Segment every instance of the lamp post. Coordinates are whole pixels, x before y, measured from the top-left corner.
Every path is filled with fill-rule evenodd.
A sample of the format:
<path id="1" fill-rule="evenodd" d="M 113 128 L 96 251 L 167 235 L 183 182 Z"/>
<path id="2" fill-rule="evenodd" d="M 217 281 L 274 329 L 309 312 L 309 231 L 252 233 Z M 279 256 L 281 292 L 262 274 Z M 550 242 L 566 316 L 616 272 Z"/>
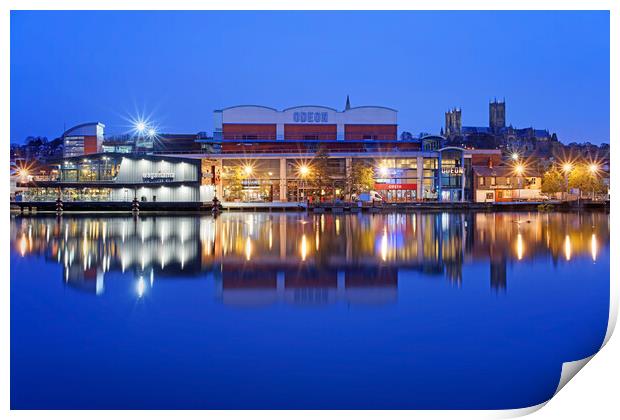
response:
<path id="1" fill-rule="evenodd" d="M 521 163 L 517 163 L 514 169 L 515 173 L 517 176 L 517 197 L 519 202 L 520 200 L 520 190 L 522 182 L 522 177 L 524 173 L 525 169 L 524 165 Z"/>
<path id="2" fill-rule="evenodd" d="M 566 196 L 565 197 L 567 201 L 568 199 L 568 178 L 569 174 L 573 167 L 572 163 L 568 162 L 567 162 L 562 165 L 562 167 L 565 178 L 565 192 Z"/>
<path id="3" fill-rule="evenodd" d="M 304 196 L 304 198 L 306 198 L 305 189 L 305 180 L 307 176 L 308 176 L 310 172 L 310 168 L 305 164 L 303 164 L 299 166 L 298 171 L 301 178 L 301 192 Z M 298 198 L 300 198 L 299 187 L 298 189 Z"/>
<path id="4" fill-rule="evenodd" d="M 134 128 L 137 134 L 137 137 L 134 137 L 134 151 L 136 151 L 138 142 L 138 139 L 142 137 L 147 127 L 146 123 L 143 121 L 137 121 L 134 126 Z"/>
<path id="5" fill-rule="evenodd" d="M 247 164 L 243 166 L 243 171 L 245 175 L 248 180 L 247 186 L 249 187 L 250 186 L 249 181 L 250 176 L 253 174 L 254 169 L 252 165 L 248 164 Z"/>
<path id="6" fill-rule="evenodd" d="M 592 182 L 592 201 L 595 201 L 595 188 L 597 179 L 597 175 L 599 168 L 597 164 L 595 163 L 591 163 L 588 168 L 590 173 L 593 177 L 594 178 Z"/>

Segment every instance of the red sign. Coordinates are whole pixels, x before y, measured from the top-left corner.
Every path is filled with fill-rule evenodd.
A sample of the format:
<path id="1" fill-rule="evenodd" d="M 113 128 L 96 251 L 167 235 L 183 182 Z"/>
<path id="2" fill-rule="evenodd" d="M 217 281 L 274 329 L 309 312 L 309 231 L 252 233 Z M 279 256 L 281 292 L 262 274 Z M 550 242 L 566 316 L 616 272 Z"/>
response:
<path id="1" fill-rule="evenodd" d="M 417 188 L 417 184 L 406 184 L 386 183 L 375 183 L 375 187 L 374 185 L 375 190 L 416 190 Z"/>

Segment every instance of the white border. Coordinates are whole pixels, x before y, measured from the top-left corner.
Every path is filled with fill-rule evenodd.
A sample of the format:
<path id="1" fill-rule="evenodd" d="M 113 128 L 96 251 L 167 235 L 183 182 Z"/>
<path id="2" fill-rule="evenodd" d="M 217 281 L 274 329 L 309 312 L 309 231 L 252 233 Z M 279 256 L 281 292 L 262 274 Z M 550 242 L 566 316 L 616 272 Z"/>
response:
<path id="1" fill-rule="evenodd" d="M 195 0 L 91 0 L 87 1 L 65 0 L 5 0 L 0 3 L 3 12 L 0 16 L 0 96 L 0 129 L 7 149 L 10 137 L 10 76 L 9 72 L 10 24 L 10 10 L 136 10 L 140 9 L 161 10 L 229 10 L 233 9 L 342 10 L 487 10 L 611 10 L 611 66 L 610 75 L 611 99 L 610 116 L 618 116 L 618 91 L 617 76 L 620 70 L 618 63 L 619 18 L 620 2 L 609 0 L 580 1 L 576 0 L 504 0 L 500 1 L 482 0 L 436 0 L 432 2 L 417 0 L 404 1 L 334 0 L 293 1 L 273 0 L 213 0 L 204 4 Z M 619 412 L 618 407 L 617 385 L 620 372 L 620 346 L 617 339 L 608 344 L 616 322 L 618 310 L 618 261 L 614 243 L 612 239 L 610 321 L 605 339 L 606 347 L 580 375 L 580 380 L 570 385 L 549 402 L 549 407 L 535 414 L 540 418 L 582 418 L 587 415 L 597 418 L 616 418 Z M 123 411 L 117 412 L 93 411 L 86 413 L 79 411 L 33 412 L 25 411 L 9 412 L 9 329 L 9 223 L 0 223 L 2 234 L 2 268 L 0 302 L 0 413 L 21 418 L 38 418 L 44 415 L 51 418 L 105 418 L 118 415 L 153 419 L 169 417 L 171 413 L 163 411 Z M 377 414 L 393 418 L 429 417 L 436 418 L 458 417 L 475 418 L 499 418 L 523 415 L 537 410 L 546 404 L 519 410 L 489 411 L 414 411 L 348 412 L 336 411 L 318 412 L 257 411 L 249 412 L 227 411 L 211 411 L 206 415 L 222 418 L 234 418 L 251 414 L 254 419 L 265 419 L 314 418 L 318 415 L 330 417 L 353 415 L 359 418 L 375 418 Z M 611 138 L 618 139 L 620 134 L 616 118 L 610 118 Z M 193 411 L 181 411 L 173 415 L 194 418 L 202 417 L 206 413 Z M 611 239 L 619 237 L 617 224 L 611 222 Z M 0 200 L 4 215 L 8 217 L 9 200 Z M 6 180 L 2 185 L 2 197 L 9 197 L 9 186 Z M 1 155 L 7 172 L 9 164 L 9 150 Z M 611 149 L 612 160 L 616 163 L 618 154 L 614 140 Z M 619 185 L 617 172 L 611 171 L 612 185 Z M 585 363 L 575 362 L 567 365 L 574 372 L 576 367 Z M 611 215 L 618 213 L 612 205 Z"/>

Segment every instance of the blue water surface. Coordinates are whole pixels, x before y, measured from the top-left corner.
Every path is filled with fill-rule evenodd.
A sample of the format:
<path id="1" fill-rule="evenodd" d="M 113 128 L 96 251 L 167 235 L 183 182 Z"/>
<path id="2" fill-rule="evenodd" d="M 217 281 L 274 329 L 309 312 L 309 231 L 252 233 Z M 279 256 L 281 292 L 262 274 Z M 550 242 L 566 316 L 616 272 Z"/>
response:
<path id="1" fill-rule="evenodd" d="M 339 215 L 232 213 L 219 216 L 133 216 L 11 216 L 11 408 L 18 409 L 504 409 L 530 406 L 550 399 L 557 387 L 563 362 L 584 358 L 598 351 L 606 332 L 609 304 L 609 215 L 604 213 L 431 213 Z"/>

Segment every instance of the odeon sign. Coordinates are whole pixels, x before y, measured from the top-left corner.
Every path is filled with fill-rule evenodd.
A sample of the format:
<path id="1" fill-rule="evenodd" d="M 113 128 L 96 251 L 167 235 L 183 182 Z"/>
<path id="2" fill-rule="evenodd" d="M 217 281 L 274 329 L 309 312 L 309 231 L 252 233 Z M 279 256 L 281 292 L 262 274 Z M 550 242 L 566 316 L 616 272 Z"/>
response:
<path id="1" fill-rule="evenodd" d="M 441 169 L 441 173 L 444 175 L 463 175 L 464 171 L 463 172 L 463 167 L 445 167 Z"/>
<path id="2" fill-rule="evenodd" d="M 309 112 L 299 111 L 293 113 L 293 118 L 294 122 L 298 122 L 305 123 L 305 122 L 312 123 L 312 122 L 317 123 L 323 123 L 328 122 L 328 112 Z"/>

